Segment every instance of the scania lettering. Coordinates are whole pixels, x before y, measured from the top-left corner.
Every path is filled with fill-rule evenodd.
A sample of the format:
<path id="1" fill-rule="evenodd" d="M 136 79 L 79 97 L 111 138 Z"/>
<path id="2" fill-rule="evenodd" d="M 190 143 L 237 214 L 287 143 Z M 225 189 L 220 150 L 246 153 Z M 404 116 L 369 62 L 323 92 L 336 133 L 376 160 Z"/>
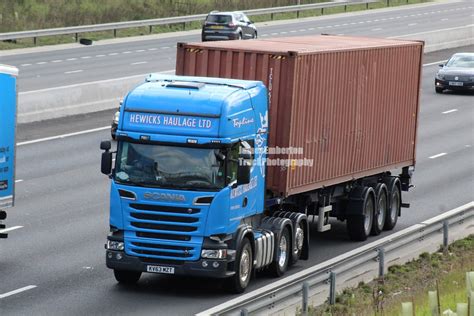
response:
<path id="1" fill-rule="evenodd" d="M 419 101 L 419 81 L 423 43 L 416 42 L 336 37 L 305 38 L 285 39 L 278 43 L 262 40 L 252 41 L 251 45 L 215 43 L 178 45 L 177 73 L 187 76 L 149 75 L 145 82 L 128 93 L 121 106 L 115 144 L 108 140 L 101 142 L 102 156 L 101 171 L 111 178 L 110 205 L 110 230 L 106 244 L 106 266 L 113 270 L 117 282 L 136 283 L 144 272 L 226 279 L 226 288 L 238 293 L 244 291 L 254 273 L 263 270 L 279 277 L 300 259 L 309 259 L 309 231 L 322 232 L 337 224 L 330 217 L 347 223 L 348 239 L 360 241 L 394 228 L 403 206 L 401 192 L 409 190 L 414 167 Z M 327 65 L 339 67 L 326 74 L 325 81 L 320 75 Z M 402 62 L 409 62 L 411 66 L 400 71 Z"/>

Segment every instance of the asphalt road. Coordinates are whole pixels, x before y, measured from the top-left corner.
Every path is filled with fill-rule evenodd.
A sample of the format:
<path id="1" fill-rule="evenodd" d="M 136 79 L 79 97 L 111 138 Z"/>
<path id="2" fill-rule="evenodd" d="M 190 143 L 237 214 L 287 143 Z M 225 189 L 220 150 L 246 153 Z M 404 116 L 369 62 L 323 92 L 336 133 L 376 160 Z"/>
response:
<path id="1" fill-rule="evenodd" d="M 17 206 L 9 211 L 8 227 L 22 226 L 11 232 L 9 239 L 0 241 L 0 315 L 57 315 L 110 314 L 191 315 L 235 297 L 225 293 L 216 281 L 205 279 L 175 278 L 157 275 L 144 275 L 135 287 L 118 286 L 111 271 L 105 267 L 105 252 L 103 248 L 108 229 L 108 179 L 100 173 L 99 141 L 110 137 L 107 129 L 31 143 L 24 142 L 110 125 L 112 111 L 97 113 L 19 126 L 19 145 L 17 159 Z M 404 198 L 411 203 L 411 209 L 404 209 L 395 231 L 397 231 L 473 200 L 474 194 L 474 112 L 472 95 L 447 93 L 440 95 L 434 94 L 433 81 L 438 61 L 444 60 L 456 51 L 474 51 L 473 46 L 425 55 L 425 63 L 434 65 L 424 66 L 417 166 L 414 181 L 417 187 Z M 320 234 L 312 234 L 310 260 L 298 262 L 288 273 L 294 273 L 362 245 L 348 240 L 343 223 L 333 222 L 333 230 Z M 52 76 L 38 80 L 27 79 L 21 83 L 24 88 L 29 80 L 33 84 L 53 83 L 66 84 Z M 252 283 L 249 290 L 255 289 L 275 280 L 261 274 Z M 100 77 L 102 71 L 113 71 L 98 62 L 95 74 Z M 405 10 L 420 24 L 425 15 Z M 458 4 L 454 3 L 446 8 L 453 9 L 456 17 L 469 10 L 456 10 Z M 172 69 L 174 65 L 168 59 L 157 70 Z M 384 22 L 397 24 L 406 13 L 400 13 L 399 20 L 391 13 L 394 19 Z M 296 29 L 312 27 L 304 23 L 313 23 L 305 22 Z M 117 71 L 121 77 L 134 74 Z M 391 35 L 391 24 L 386 33 L 378 35 Z M 150 63 L 143 73 L 155 67 Z M 65 59 L 67 55 L 55 52 L 58 56 Z M 95 80 L 92 74 L 84 81 Z M 431 6 L 426 8 L 424 12 L 432 12 Z M 133 49 L 142 42 L 133 42 Z M 26 54 L 8 58 L 23 58 Z M 17 294 L 4 295 L 22 289 Z M 81 65 L 89 65 L 90 58 L 88 62 L 83 61 Z M 352 23 L 349 18 L 342 23 Z M 385 231 L 380 237 L 390 234 Z"/>
<path id="2" fill-rule="evenodd" d="M 0 63 L 9 64 L 19 67 L 21 75 L 19 83 L 21 92 L 107 79 L 124 77 L 158 71 L 174 70 L 176 42 L 185 42 L 200 41 L 200 31 L 183 32 L 178 36 L 153 36 L 149 39 L 122 40 L 109 42 L 105 41 L 97 45 L 87 46 L 70 45 L 72 48 L 49 50 L 40 52 L 5 55 L 0 52 Z M 382 37 L 404 35 L 473 24 L 474 4 L 469 0 L 462 0 L 439 3 L 431 3 L 414 6 L 400 7 L 395 10 L 375 10 L 315 18 L 258 24 L 259 38 L 317 34 L 324 33 Z"/>
<path id="3" fill-rule="evenodd" d="M 136 286 L 126 287 L 117 285 L 110 270 L 106 268 L 103 248 L 108 226 L 108 179 L 99 172 L 100 152 L 98 148 L 100 140 L 109 138 L 109 130 L 88 133 L 19 146 L 17 160 L 17 206 L 9 212 L 8 226 L 24 226 L 10 232 L 10 238 L 0 243 L 0 315 L 112 314 L 191 315 L 235 297 L 224 292 L 217 281 L 210 280 L 166 277 L 158 275 L 144 275 Z M 414 181 L 417 187 L 405 198 L 413 207 L 404 210 L 396 231 L 473 200 L 474 144 L 472 95 L 447 93 L 440 95 L 434 94 L 433 79 L 437 64 L 424 67 L 421 117 L 419 133 L 418 160 Z M 333 222 L 333 231 L 311 235 L 311 260 L 298 262 L 288 273 L 293 273 L 362 245 L 348 240 L 343 223 Z M 20 139 L 27 140 L 71 132 L 72 125 L 77 132 L 90 127 L 92 121 L 98 127 L 110 122 L 110 112 L 103 112 L 92 115 L 19 126 Z M 426 55 L 425 63 L 446 59 L 454 50 Z M 275 279 L 262 275 L 252 282 L 249 290 L 268 284 Z M 3 298 L 4 294 L 18 289 L 28 289 Z M 459 49 L 473 51 L 473 47 Z"/>

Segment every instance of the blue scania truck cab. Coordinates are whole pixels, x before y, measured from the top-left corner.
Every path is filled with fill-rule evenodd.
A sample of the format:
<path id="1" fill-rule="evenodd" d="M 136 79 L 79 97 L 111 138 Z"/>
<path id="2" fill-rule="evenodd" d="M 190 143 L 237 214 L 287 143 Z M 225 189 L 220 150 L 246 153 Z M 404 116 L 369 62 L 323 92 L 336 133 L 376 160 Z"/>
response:
<path id="1" fill-rule="evenodd" d="M 282 275 L 292 263 L 308 257 L 308 222 L 305 214 L 285 212 L 269 214 L 266 210 L 278 201 L 265 197 L 265 166 L 268 125 L 267 89 L 261 82 L 217 78 L 187 77 L 152 74 L 144 82 L 128 93 L 120 108 L 120 118 L 116 134 L 117 146 L 113 149 L 110 141 L 101 142 L 102 155 L 101 172 L 111 177 L 110 206 L 110 230 L 105 247 L 107 267 L 114 270 L 115 279 L 122 283 L 136 283 L 143 272 L 197 276 L 227 279 L 228 288 L 237 293 L 244 291 L 254 271 L 265 269 L 278 276 Z"/>
<path id="2" fill-rule="evenodd" d="M 4 222 L 7 216 L 6 209 L 14 206 L 15 188 L 15 144 L 16 128 L 17 106 L 17 85 L 18 69 L 14 67 L 0 64 L 0 238 L 8 238 L 6 226 Z"/>

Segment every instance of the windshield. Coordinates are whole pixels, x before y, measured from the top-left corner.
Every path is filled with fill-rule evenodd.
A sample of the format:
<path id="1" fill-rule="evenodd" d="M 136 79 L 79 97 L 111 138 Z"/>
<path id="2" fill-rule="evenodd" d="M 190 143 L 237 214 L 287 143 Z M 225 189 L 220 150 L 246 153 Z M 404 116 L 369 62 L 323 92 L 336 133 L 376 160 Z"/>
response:
<path id="1" fill-rule="evenodd" d="M 472 55 L 462 55 L 454 56 L 450 59 L 446 65 L 448 67 L 468 68 L 474 68 L 474 54 Z"/>
<path id="2" fill-rule="evenodd" d="M 118 147 L 114 177 L 115 181 L 119 183 L 141 186 L 167 188 L 195 190 L 217 190 L 223 188 L 225 184 L 224 159 L 218 159 L 221 155 L 219 149 L 197 148 L 129 143 L 130 142 L 120 142 Z"/>

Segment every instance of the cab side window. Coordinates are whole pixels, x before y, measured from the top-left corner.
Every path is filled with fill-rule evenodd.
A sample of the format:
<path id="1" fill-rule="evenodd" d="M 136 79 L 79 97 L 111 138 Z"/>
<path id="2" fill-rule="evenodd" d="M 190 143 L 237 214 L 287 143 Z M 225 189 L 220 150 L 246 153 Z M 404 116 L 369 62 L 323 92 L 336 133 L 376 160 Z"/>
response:
<path id="1" fill-rule="evenodd" d="M 239 163 L 239 159 L 241 150 L 244 148 L 241 142 L 237 143 L 235 143 L 231 148 L 228 155 L 227 174 L 227 182 L 228 184 L 233 182 L 237 180 L 237 171 Z M 254 140 L 247 140 L 246 142 L 249 144 L 252 151 L 251 159 L 248 161 L 252 166 L 254 159 L 254 149 L 255 151 L 254 144 Z"/>

